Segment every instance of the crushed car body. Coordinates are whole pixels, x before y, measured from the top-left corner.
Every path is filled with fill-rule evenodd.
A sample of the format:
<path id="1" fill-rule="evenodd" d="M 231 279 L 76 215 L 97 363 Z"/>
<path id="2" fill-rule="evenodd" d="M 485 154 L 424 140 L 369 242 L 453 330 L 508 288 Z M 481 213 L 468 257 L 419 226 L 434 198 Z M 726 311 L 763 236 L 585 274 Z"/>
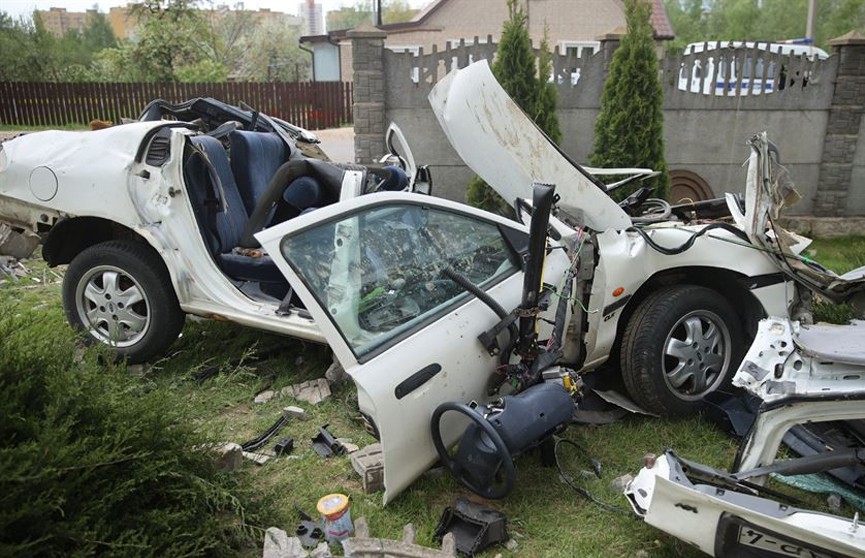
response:
<path id="1" fill-rule="evenodd" d="M 844 443 L 826 440 L 824 451 L 812 451 L 801 457 L 778 459 L 779 445 L 793 426 L 864 419 L 863 402 L 865 398 L 865 321 L 855 320 L 845 325 L 799 323 L 787 317 L 770 317 L 761 321 L 755 338 L 732 382 L 761 400 L 754 422 L 741 442 L 729 473 L 682 459 L 670 451 L 656 459 L 651 459 L 624 491 L 636 514 L 648 523 L 687 542 L 712 556 L 862 556 L 865 551 L 865 532 L 859 525 L 858 511 L 848 518 L 802 509 L 783 503 L 785 496 L 765 487 L 769 476 L 830 473 L 860 489 L 865 463 L 865 450 L 861 436 L 853 435 Z M 752 152 L 748 173 L 746 210 L 736 216 L 751 240 L 769 253 L 781 270 L 804 287 L 831 300 L 860 302 L 863 290 L 863 268 L 840 276 L 796 255 L 790 247 L 803 241 L 783 229 L 776 223 L 781 207 L 796 195 L 765 134 L 759 134 L 750 141 Z"/>
<path id="2" fill-rule="evenodd" d="M 383 447 L 385 502 L 393 499 L 439 458 L 429 424 L 437 408 L 451 401 L 499 412 L 494 401 L 507 395 L 507 371 L 524 364 L 530 378 L 573 387 L 570 375 L 591 372 L 619 353 L 628 394 L 642 407 L 657 414 L 683 415 L 700 408 L 702 397 L 729 382 L 761 317 L 796 315 L 802 303 L 794 278 L 778 272 L 777 262 L 755 246 L 741 228 L 705 216 L 718 214 L 718 204 L 677 206 L 649 198 L 652 188 L 644 187 L 622 204 L 612 202 L 605 184 L 560 152 L 503 91 L 484 60 L 450 74 L 429 95 L 433 109 L 460 156 L 517 209 L 517 221 L 428 194 L 427 176 L 408 153 L 396 154 L 397 166 L 338 164 L 326 160 L 308 133 L 249 109 L 227 108 L 216 101 L 150 105 L 139 122 L 93 132 L 35 133 L 4 143 L 0 152 L 0 221 L 43 238 L 43 255 L 51 265 L 68 263 L 62 296 L 69 322 L 132 361 L 148 360 L 164 352 L 180 331 L 185 314 L 228 320 L 260 329 L 327 343 L 357 386 L 360 411 Z M 549 226 L 532 236 L 533 187 L 551 182 L 559 199 L 550 206 Z M 451 448 L 465 430 L 465 418 L 444 415 L 438 425 L 442 447 Z M 59 154 L 84 140 L 93 148 L 82 156 L 102 171 L 95 172 Z M 516 455 L 537 441 L 534 435 L 506 448 Z M 505 340 L 513 326 L 526 343 L 510 345 Z M 392 132 L 386 145 L 408 149 L 405 140 Z M 554 346 L 537 366 L 537 346 Z M 538 327 L 514 325 L 529 316 Z M 481 450 L 480 445 L 465 444 L 467 454 Z M 538 428 L 538 438 L 559 427 Z M 652 174 L 633 168 L 638 180 Z M 113 141 L 122 155 L 106 148 Z M 559 365 L 564 371 L 542 376 Z"/>

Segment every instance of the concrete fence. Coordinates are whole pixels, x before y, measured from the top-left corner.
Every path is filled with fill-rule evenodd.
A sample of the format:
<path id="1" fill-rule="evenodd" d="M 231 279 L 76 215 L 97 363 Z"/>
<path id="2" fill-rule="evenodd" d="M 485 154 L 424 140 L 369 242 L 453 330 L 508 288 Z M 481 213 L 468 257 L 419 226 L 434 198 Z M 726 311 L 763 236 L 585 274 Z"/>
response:
<path id="1" fill-rule="evenodd" d="M 669 56 L 661 60 L 666 158 L 673 182 L 673 201 L 683 198 L 699 199 L 743 191 L 747 153 L 746 139 L 765 129 L 780 149 L 782 161 L 789 169 L 804 200 L 790 210 L 791 214 L 824 217 L 865 216 L 865 143 L 859 134 L 865 108 L 865 40 L 856 38 L 834 41 L 832 57 L 822 61 L 769 53 L 758 49 L 710 51 L 684 56 Z M 450 147 L 429 106 L 427 96 L 435 84 L 449 71 L 480 59 L 494 59 L 496 47 L 489 39 L 425 53 L 394 53 L 384 48 L 385 33 L 374 31 L 349 32 L 353 48 L 355 149 L 358 162 L 371 162 L 384 152 L 383 133 L 391 120 L 403 129 L 418 162 L 431 165 L 437 195 L 461 201 L 472 174 Z M 559 120 L 563 134 L 562 149 L 577 161 L 586 162 L 591 152 L 604 81 L 618 37 L 604 39 L 597 54 L 580 58 L 554 54 L 552 82 L 557 83 Z"/>

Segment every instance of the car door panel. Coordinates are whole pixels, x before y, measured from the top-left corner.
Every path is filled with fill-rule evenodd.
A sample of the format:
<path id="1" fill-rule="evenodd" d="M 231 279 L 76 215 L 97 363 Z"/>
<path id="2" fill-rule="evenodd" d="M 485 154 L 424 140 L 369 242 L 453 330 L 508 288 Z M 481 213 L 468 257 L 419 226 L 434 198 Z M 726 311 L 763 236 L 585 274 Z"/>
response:
<path id="1" fill-rule="evenodd" d="M 506 237 L 527 233 L 524 226 L 450 201 L 414 194 L 373 194 L 322 209 L 256 235 L 278 264 L 324 334 L 337 357 L 357 385 L 360 410 L 374 422 L 384 450 L 385 503 L 396 496 L 438 459 L 430 435 L 429 419 L 441 402 L 482 400 L 488 379 L 499 361 L 478 341 L 477 337 L 500 320 L 490 307 L 443 276 L 442 270 L 450 267 L 484 290 L 505 309 L 515 308 L 520 302 L 522 279 L 518 258 Z M 453 442 L 462 431 L 459 418 L 448 417 L 443 429 L 446 442 Z M 548 259 L 559 273 L 567 266 L 567 259 L 559 249 Z"/>

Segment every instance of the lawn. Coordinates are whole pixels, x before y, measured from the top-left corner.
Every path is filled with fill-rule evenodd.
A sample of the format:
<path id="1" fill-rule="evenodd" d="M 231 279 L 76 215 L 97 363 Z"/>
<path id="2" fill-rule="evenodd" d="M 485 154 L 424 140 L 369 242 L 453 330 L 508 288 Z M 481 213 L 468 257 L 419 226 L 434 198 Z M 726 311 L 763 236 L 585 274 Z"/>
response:
<path id="1" fill-rule="evenodd" d="M 213 439 L 242 443 L 265 431 L 279 416 L 284 405 L 299 405 L 308 411 L 308 421 L 290 421 L 277 437 L 292 436 L 296 448 L 290 456 L 273 459 L 261 467 L 248 461 L 232 475 L 241 499 L 257 511 L 249 516 L 251 537 L 228 553 L 259 557 L 262 531 L 273 524 L 292 533 L 298 520 L 296 506 L 314 515 L 318 498 L 337 491 L 350 496 L 352 517 L 366 516 L 373 536 L 399 539 L 403 525 L 410 522 L 416 526 L 419 544 L 434 546 L 432 535 L 443 509 L 460 496 L 474 497 L 440 470 L 433 469 L 387 507 L 382 506 L 380 493 L 365 495 L 347 456 L 322 459 L 311 449 L 310 440 L 325 423 L 332 433 L 362 447 L 374 441 L 365 431 L 357 411 L 355 388 L 350 383 L 336 384 L 331 398 L 315 407 L 286 397 L 261 404 L 253 403 L 255 395 L 266 389 L 275 389 L 322 376 L 332 359 L 327 347 L 254 331 L 230 323 L 188 320 L 182 335 L 164 359 L 140 368 L 103 364 L 107 373 L 129 374 L 136 390 L 174 402 L 178 397 L 194 419 L 194 425 Z M 619 509 L 607 510 L 585 499 L 561 481 L 557 470 L 541 466 L 536 455 L 527 455 L 517 460 L 517 488 L 504 500 L 490 504 L 507 514 L 510 532 L 517 544 L 516 549 L 492 548 L 483 556 L 601 556 L 703 556 L 696 550 L 640 522 L 628 512 L 625 498 L 610 486 L 614 477 L 639 471 L 643 454 L 671 447 L 684 457 L 719 467 L 731 464 L 736 443 L 702 417 L 685 420 L 668 420 L 633 415 L 618 423 L 602 426 L 570 426 L 562 436 L 578 443 L 584 453 L 565 446 L 560 458 L 567 473 L 596 498 Z M 4 341 L 18 350 L 51 353 L 51 348 L 69 342 L 71 335 L 60 304 L 60 283 L 63 269 L 50 270 L 37 260 L 29 260 L 29 273 L 15 280 L 0 274 L 0 318 L 18 320 L 14 338 Z M 811 256 L 839 272 L 865 264 L 865 237 L 816 242 Z M 601 462 L 602 478 L 591 475 L 590 457 Z M 7 383 L 0 370 L 0 386 Z"/>

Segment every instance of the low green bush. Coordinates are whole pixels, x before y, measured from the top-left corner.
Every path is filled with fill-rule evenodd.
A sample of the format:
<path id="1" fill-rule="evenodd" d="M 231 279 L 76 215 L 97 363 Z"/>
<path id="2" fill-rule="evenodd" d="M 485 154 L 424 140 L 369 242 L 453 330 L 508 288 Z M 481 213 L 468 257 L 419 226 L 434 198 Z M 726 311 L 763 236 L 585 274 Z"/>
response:
<path id="1" fill-rule="evenodd" d="M 0 319 L 0 471 L 0 556 L 216 556 L 237 554 L 238 548 L 248 544 L 252 535 L 244 492 L 234 476 L 217 470 L 206 434 L 201 432 L 184 402 L 176 393 L 152 387 L 145 378 L 130 375 L 123 365 L 113 365 L 94 348 L 81 354 L 59 311 L 32 311 L 28 302 L 5 299 Z"/>

